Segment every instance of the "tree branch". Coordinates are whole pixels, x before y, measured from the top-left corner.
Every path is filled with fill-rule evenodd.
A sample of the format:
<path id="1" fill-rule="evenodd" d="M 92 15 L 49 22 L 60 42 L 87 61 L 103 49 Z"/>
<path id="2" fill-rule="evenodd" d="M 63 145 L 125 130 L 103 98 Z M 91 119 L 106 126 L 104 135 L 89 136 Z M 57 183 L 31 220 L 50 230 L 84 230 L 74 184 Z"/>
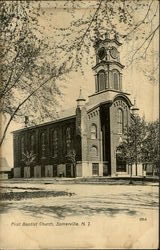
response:
<path id="1" fill-rule="evenodd" d="M 86 35 L 90 29 L 91 26 L 95 18 L 98 13 L 101 6 L 103 0 L 100 0 L 100 2 L 91 20 L 88 26 L 88 27 L 82 37 L 79 43 L 80 46 L 80 48 L 84 40 Z"/>
<path id="2" fill-rule="evenodd" d="M 136 25 L 135 26 L 127 35 L 124 36 L 127 37 L 131 34 L 139 27 L 143 24 L 147 17 L 150 11 L 151 7 L 152 3 L 153 5 L 154 0 L 152 0 L 152 1 L 149 6 L 145 16 L 140 22 Z"/>
<path id="3" fill-rule="evenodd" d="M 140 49 L 141 51 L 141 49 L 148 40 L 149 39 L 151 39 L 149 38 L 153 36 L 154 37 L 154 36 L 156 32 L 160 26 L 159 24 L 154 31 L 149 35 L 141 45 L 139 48 L 138 46 L 138 48 L 134 53 L 132 56 L 131 62 L 133 62 L 134 58 L 134 57 L 137 53 Z M 150 41 L 149 44 L 150 46 Z M 149 46 L 148 45 L 148 47 L 149 47 Z M 147 47 L 147 49 L 148 49 L 148 48 Z M 153 39 L 153 38 L 152 38 L 152 39 Z"/>
<path id="4" fill-rule="evenodd" d="M 107 6 L 106 10 L 107 18 L 112 30 L 112 31 L 116 31 L 115 30 L 114 26 L 110 20 L 108 12 L 109 7 L 108 9 L 108 3 L 107 1 L 106 8 Z"/>
<path id="5" fill-rule="evenodd" d="M 6 133 L 11 122 L 16 114 L 24 103 L 26 103 L 27 100 L 32 96 L 41 88 L 47 83 L 54 78 L 56 78 L 62 74 L 64 73 L 60 71 L 60 68 L 59 71 L 56 75 L 56 72 L 52 73 L 52 75 L 42 83 L 34 90 L 19 104 L 10 117 L 9 121 L 7 123 L 5 128 L 1 139 L 0 140 L 0 146 L 1 146 L 3 142 L 6 135 Z M 65 66 L 63 65 L 61 68 L 62 68 Z"/>
<path id="6" fill-rule="evenodd" d="M 145 55 L 153 39 L 155 35 L 156 31 L 154 32 L 153 32 L 151 37 L 150 38 L 149 42 L 146 48 L 145 49 L 144 54 L 143 52 L 142 57 Z"/>
<path id="7" fill-rule="evenodd" d="M 2 92 L 0 96 L 0 100 L 2 98 L 11 80 L 13 73 L 13 72 L 15 68 L 15 67 L 12 66 L 11 74 L 10 75 L 5 86 L 3 91 Z M 19 55 L 19 51 L 18 51 L 15 57 L 12 62 L 13 63 L 15 64 L 16 60 L 17 59 Z"/>
<path id="8" fill-rule="evenodd" d="M 53 75 L 50 77 L 44 82 L 29 94 L 17 107 L 10 117 L 9 121 L 7 123 L 1 139 L 0 142 L 0 146 L 1 146 L 3 142 L 6 135 L 6 133 L 11 122 L 18 111 L 23 104 L 33 95 L 43 86 L 49 81 L 56 76 L 54 75 Z"/>
<path id="9" fill-rule="evenodd" d="M 1 98 L 7 94 L 18 82 L 19 80 L 26 68 L 23 68 L 22 72 L 21 73 L 16 79 L 12 85 L 7 89 L 6 90 L 1 97 Z"/>

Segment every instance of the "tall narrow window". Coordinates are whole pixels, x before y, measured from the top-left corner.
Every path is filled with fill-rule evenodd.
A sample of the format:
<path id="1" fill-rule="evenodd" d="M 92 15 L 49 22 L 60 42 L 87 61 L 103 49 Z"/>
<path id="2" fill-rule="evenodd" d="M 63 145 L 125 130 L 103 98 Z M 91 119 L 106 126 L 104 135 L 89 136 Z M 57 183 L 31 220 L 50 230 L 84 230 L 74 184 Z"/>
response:
<path id="1" fill-rule="evenodd" d="M 119 90 L 119 76 L 117 72 L 114 72 L 113 75 L 114 88 L 115 90 Z"/>
<path id="2" fill-rule="evenodd" d="M 31 150 L 34 154 L 35 150 L 35 136 L 32 134 L 30 138 L 30 144 Z"/>
<path id="3" fill-rule="evenodd" d="M 92 124 L 91 129 L 91 139 L 96 139 L 97 137 L 97 126 L 94 124 Z"/>
<path id="4" fill-rule="evenodd" d="M 45 157 L 45 145 L 46 147 L 45 142 L 45 135 L 43 132 L 41 135 L 41 153 L 42 157 Z"/>
<path id="5" fill-rule="evenodd" d="M 54 130 L 52 134 L 52 139 L 53 143 L 52 152 L 53 156 L 56 157 L 58 156 L 58 135 L 57 130 Z"/>
<path id="6" fill-rule="evenodd" d="M 102 69 L 98 74 L 98 91 L 101 91 L 106 89 L 106 75 L 104 71 Z"/>
<path id="7" fill-rule="evenodd" d="M 123 126 L 124 128 L 123 123 L 123 111 L 120 109 L 118 109 L 118 133 L 121 134 L 123 133 Z"/>
<path id="8" fill-rule="evenodd" d="M 69 126 L 66 130 L 66 144 L 67 154 L 71 148 L 71 132 Z"/>
<path id="9" fill-rule="evenodd" d="M 127 107 L 125 110 L 126 119 L 126 123 L 124 125 L 124 132 L 127 132 L 128 131 L 129 121 L 129 115 Z"/>
<path id="10" fill-rule="evenodd" d="M 24 141 L 24 137 L 22 137 L 21 140 L 21 159 L 24 159 L 25 148 Z"/>

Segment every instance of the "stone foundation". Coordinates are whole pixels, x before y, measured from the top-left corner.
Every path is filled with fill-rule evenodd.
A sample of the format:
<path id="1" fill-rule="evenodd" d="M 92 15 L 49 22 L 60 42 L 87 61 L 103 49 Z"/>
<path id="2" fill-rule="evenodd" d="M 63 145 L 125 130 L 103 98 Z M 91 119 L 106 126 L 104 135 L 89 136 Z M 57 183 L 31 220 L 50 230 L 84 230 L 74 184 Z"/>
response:
<path id="1" fill-rule="evenodd" d="M 53 177 L 53 165 L 46 165 L 45 168 L 45 177 Z"/>
<path id="2" fill-rule="evenodd" d="M 30 178 L 31 177 L 30 174 L 30 167 L 24 167 L 24 178 Z"/>
<path id="3" fill-rule="evenodd" d="M 14 178 L 21 178 L 21 168 L 14 168 L 13 170 L 14 174 Z"/>
<path id="4" fill-rule="evenodd" d="M 63 177 L 64 176 L 65 178 L 66 174 L 66 168 L 65 164 L 59 164 L 57 167 L 57 176 L 59 177 Z"/>
<path id="5" fill-rule="evenodd" d="M 38 165 L 34 167 L 34 177 L 37 178 L 41 178 L 42 177 L 41 170 L 41 166 Z"/>

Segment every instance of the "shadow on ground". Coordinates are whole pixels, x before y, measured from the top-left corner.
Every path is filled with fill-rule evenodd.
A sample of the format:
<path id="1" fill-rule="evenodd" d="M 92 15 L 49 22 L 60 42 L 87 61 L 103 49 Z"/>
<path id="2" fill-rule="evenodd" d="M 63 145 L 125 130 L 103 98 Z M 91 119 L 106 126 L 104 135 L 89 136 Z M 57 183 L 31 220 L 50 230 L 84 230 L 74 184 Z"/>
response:
<path id="1" fill-rule="evenodd" d="M 88 206 L 79 206 L 78 208 L 74 209 L 68 206 L 46 206 L 42 205 L 44 206 L 24 206 L 19 209 L 21 209 L 27 213 L 31 214 L 32 216 L 41 217 L 41 215 L 45 215 L 56 218 L 57 219 L 64 219 L 65 217 L 72 216 L 90 216 L 98 214 L 104 214 L 108 216 L 114 216 L 118 214 L 126 214 L 132 216 L 137 214 L 137 211 L 129 208 L 120 208 L 100 207 L 93 207 L 95 208 Z"/>
<path id="2" fill-rule="evenodd" d="M 145 210 L 157 210 L 159 204 L 158 201 L 158 192 L 146 192 L 139 189 L 133 192 L 115 193 L 114 194 L 109 192 L 104 195 L 104 193 L 98 195 L 93 192 L 88 195 L 86 194 L 78 195 L 72 195 L 75 193 L 71 193 L 64 191 L 44 191 L 26 192 L 5 193 L 5 197 L 1 194 L 0 213 L 6 214 L 18 210 L 27 215 L 39 218 L 39 217 L 46 216 L 62 219 L 72 216 L 82 216 L 105 215 L 111 217 L 118 215 L 125 215 L 132 216 L 139 215 Z"/>
<path id="3" fill-rule="evenodd" d="M 45 191 L 41 190 L 43 191 L 39 191 L 29 192 L 28 191 L 22 192 L 12 192 L 14 191 L 8 192 L 4 192 L 0 193 L 0 201 L 11 200 L 15 200 L 17 201 L 26 199 L 41 198 L 51 197 L 64 196 L 71 196 L 75 194 L 73 193 L 71 193 L 63 191 Z"/>

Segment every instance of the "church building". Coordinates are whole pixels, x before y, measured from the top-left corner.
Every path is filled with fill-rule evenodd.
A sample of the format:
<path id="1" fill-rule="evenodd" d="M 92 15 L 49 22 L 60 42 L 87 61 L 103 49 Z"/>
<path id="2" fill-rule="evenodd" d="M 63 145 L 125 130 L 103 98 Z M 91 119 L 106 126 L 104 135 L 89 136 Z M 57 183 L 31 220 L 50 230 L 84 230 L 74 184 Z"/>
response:
<path id="1" fill-rule="evenodd" d="M 128 174 L 128 169 L 125 163 L 121 159 L 118 147 L 122 141 L 126 130 L 130 122 L 131 115 L 130 111 L 132 104 L 129 98 L 129 94 L 123 91 L 123 87 L 122 74 L 124 66 L 120 63 L 120 55 L 118 50 L 121 44 L 116 34 L 112 39 L 106 34 L 104 38 L 97 40 L 94 46 L 96 55 L 96 64 L 93 68 L 95 79 L 95 93 L 89 96 L 87 102 L 84 97 L 81 89 L 77 102 L 77 106 L 62 113 L 59 118 L 47 123 L 42 124 L 21 129 L 13 132 L 14 152 L 14 178 L 21 178 L 62 177 L 80 177 L 103 176 L 115 176 Z"/>

